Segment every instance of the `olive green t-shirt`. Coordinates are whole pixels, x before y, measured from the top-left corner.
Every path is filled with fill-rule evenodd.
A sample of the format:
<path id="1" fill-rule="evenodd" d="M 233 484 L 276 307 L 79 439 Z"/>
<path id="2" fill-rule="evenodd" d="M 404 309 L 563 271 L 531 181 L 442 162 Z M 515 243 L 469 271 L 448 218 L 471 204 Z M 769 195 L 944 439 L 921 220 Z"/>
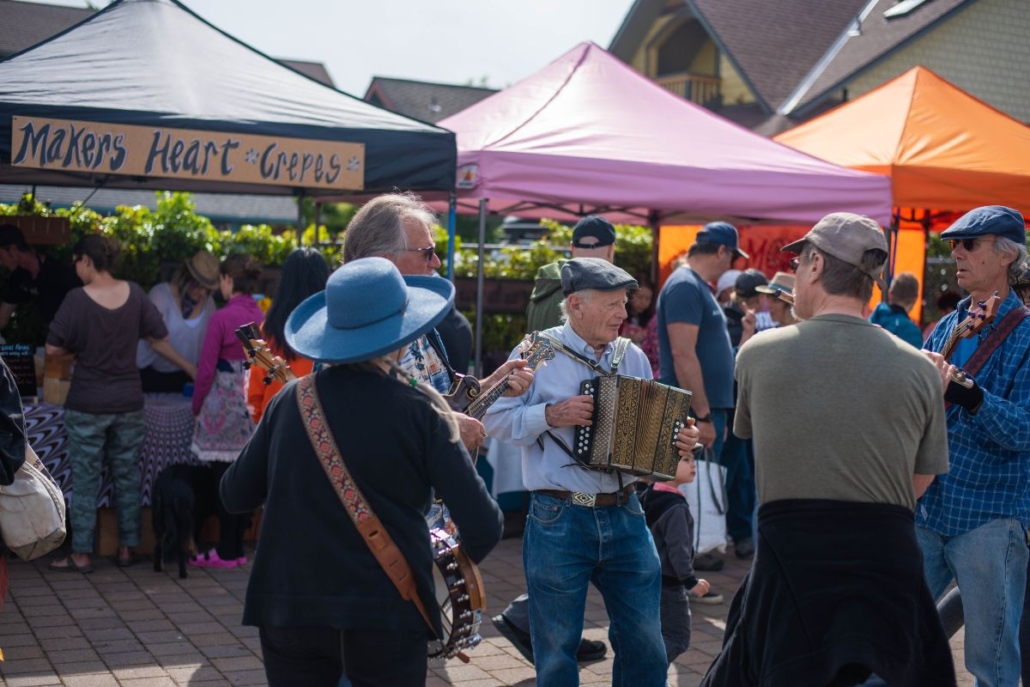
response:
<path id="1" fill-rule="evenodd" d="M 822 499 L 902 505 L 914 511 L 913 474 L 942 474 L 948 471 L 948 453 L 942 387 L 938 371 L 922 352 L 861 318 L 835 314 L 818 316 L 797 325 L 761 332 L 740 348 L 735 373 L 739 384 L 734 430 L 737 437 L 754 439 L 756 483 L 760 504 L 786 499 Z"/>

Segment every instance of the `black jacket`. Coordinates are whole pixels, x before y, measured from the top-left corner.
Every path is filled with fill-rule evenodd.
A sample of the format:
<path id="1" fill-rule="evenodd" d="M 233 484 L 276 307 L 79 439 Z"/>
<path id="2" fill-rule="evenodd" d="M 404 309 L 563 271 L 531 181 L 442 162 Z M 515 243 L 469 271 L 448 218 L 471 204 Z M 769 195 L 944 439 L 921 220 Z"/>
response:
<path id="1" fill-rule="evenodd" d="M 356 530 L 313 449 L 297 407 L 295 383 L 290 383 L 272 400 L 247 446 L 222 478 L 220 492 L 229 512 L 248 512 L 264 503 L 264 514 L 246 598 L 243 622 L 248 625 L 325 626 L 338 628 L 413 629 L 426 625 L 413 604 L 402 599 Z M 412 568 L 426 609 L 435 617 L 438 607 L 433 593 L 432 554 L 424 515 L 432 488 L 443 499 L 461 533 L 463 550 L 475 561 L 481 560 L 500 540 L 504 520 L 460 442 L 452 439 L 449 425 L 423 393 L 382 374 L 334 366 L 317 373 L 317 389 L 331 429 L 348 470 Z"/>
<path id="2" fill-rule="evenodd" d="M 865 681 L 872 670 L 893 687 L 954 687 L 956 680 L 948 642 L 924 579 L 922 555 L 915 537 L 912 511 L 895 505 L 814 500 L 784 500 L 763 505 L 759 512 L 759 540 L 752 568 L 735 596 L 729 612 L 722 650 L 702 682 L 702 687 L 848 687 Z"/>

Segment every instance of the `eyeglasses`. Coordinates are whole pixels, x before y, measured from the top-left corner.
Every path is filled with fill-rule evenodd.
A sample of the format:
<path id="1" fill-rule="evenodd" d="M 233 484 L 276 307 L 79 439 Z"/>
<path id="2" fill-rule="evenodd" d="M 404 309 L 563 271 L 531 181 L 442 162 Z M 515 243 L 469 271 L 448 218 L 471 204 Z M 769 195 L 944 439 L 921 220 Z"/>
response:
<path id="1" fill-rule="evenodd" d="M 435 256 L 436 246 L 435 244 L 425 248 L 407 249 L 408 252 L 422 253 L 424 257 L 427 264 L 431 264 Z"/>
<path id="2" fill-rule="evenodd" d="M 789 264 L 790 268 L 792 272 L 796 272 L 799 266 L 800 258 L 797 256 L 790 259 Z"/>
<path id="3" fill-rule="evenodd" d="M 967 252 L 971 252 L 975 251 L 978 245 L 979 238 L 967 238 L 963 239 L 953 239 L 948 241 L 949 246 L 951 251 L 954 251 L 960 244 Z"/>

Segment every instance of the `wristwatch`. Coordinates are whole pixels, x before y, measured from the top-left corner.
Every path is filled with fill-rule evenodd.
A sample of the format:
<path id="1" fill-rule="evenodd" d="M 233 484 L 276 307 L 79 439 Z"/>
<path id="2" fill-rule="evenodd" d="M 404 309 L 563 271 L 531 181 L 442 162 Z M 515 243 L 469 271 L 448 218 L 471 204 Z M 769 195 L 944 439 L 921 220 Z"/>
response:
<path id="1" fill-rule="evenodd" d="M 695 423 L 713 423 L 711 411 L 709 413 L 703 416 L 695 416 Z"/>

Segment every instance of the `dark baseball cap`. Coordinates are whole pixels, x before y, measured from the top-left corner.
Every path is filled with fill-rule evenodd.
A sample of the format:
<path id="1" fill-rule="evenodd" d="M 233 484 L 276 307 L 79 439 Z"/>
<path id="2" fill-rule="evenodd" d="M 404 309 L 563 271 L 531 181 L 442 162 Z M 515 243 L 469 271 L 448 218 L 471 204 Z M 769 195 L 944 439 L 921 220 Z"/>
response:
<path id="1" fill-rule="evenodd" d="M 613 291 L 619 289 L 634 289 L 638 287 L 638 282 L 629 273 L 601 258 L 575 258 L 564 263 L 561 269 L 561 282 L 564 296 L 575 292 L 585 290 Z"/>
<path id="2" fill-rule="evenodd" d="M 759 294 L 758 287 L 765 287 L 769 282 L 765 275 L 759 270 L 752 268 L 744 271 L 737 278 L 735 284 L 735 291 L 738 297 L 743 298 L 751 298 Z"/>
<path id="3" fill-rule="evenodd" d="M 749 260 L 749 255 L 739 248 L 739 238 L 737 230 L 734 226 L 726 222 L 720 222 L 707 223 L 697 235 L 696 238 L 696 244 L 716 244 L 723 245 L 731 249 L 734 253 L 735 257 L 742 257 Z"/>
<path id="4" fill-rule="evenodd" d="M 941 239 L 948 240 L 974 238 L 990 235 L 1000 236 L 1021 244 L 1026 243 L 1026 235 L 1024 218 L 1016 209 L 996 205 L 980 207 L 966 213 L 941 234 Z"/>
<path id="5" fill-rule="evenodd" d="M 598 248 L 614 244 L 616 239 L 615 227 L 605 218 L 595 215 L 590 215 L 583 218 L 575 225 L 572 236 L 572 246 L 579 248 Z M 597 241 L 590 240 L 591 237 Z M 586 238 L 586 243 L 582 240 Z"/>

